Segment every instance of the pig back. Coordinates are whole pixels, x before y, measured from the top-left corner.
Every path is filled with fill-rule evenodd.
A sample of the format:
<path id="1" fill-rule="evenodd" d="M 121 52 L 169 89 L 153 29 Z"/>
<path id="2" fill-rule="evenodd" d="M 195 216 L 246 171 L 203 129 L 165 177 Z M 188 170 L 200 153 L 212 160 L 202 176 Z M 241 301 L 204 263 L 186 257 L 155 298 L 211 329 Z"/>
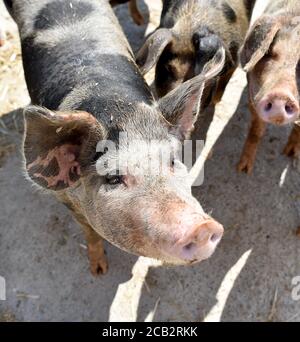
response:
<path id="1" fill-rule="evenodd" d="M 13 15 L 19 27 L 25 76 L 28 88 L 33 104 L 41 105 L 53 110 L 58 109 L 84 109 L 96 115 L 105 112 L 105 109 L 121 105 L 116 103 L 116 98 L 122 103 L 131 103 L 152 100 L 151 94 L 139 72 L 133 58 L 133 53 L 111 8 L 106 0 L 87 0 L 83 1 L 75 0 L 70 1 L 58 0 L 33 0 L 29 2 L 14 0 L 13 5 Z"/>

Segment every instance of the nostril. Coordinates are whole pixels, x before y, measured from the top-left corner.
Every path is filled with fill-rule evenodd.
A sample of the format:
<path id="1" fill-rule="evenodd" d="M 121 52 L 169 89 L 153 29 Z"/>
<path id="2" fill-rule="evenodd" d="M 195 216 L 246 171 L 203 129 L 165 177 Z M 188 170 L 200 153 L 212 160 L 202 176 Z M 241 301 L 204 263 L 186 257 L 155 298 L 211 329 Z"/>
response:
<path id="1" fill-rule="evenodd" d="M 267 103 L 267 105 L 265 107 L 265 109 L 268 113 L 272 108 L 273 106 L 271 102 Z"/>
<path id="2" fill-rule="evenodd" d="M 222 237 L 220 236 L 222 235 L 218 234 L 215 233 L 211 235 L 210 240 L 212 242 L 216 242 Z"/>
<path id="3" fill-rule="evenodd" d="M 197 245 L 193 242 L 189 243 L 187 245 L 183 246 L 183 249 L 186 251 L 190 251 Z"/>
<path id="4" fill-rule="evenodd" d="M 292 115 L 294 114 L 294 107 L 290 105 L 286 105 L 285 108 L 287 114 Z"/>

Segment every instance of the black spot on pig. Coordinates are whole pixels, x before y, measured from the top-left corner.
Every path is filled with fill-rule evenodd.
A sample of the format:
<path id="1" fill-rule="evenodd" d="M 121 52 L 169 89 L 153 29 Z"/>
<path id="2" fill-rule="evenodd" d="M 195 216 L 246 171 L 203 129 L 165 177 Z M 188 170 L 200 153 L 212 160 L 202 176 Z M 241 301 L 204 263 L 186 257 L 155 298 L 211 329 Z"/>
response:
<path id="1" fill-rule="evenodd" d="M 182 4 L 182 0 L 175 1 L 170 0 L 166 0 L 164 1 L 163 2 L 163 6 L 161 16 L 161 26 L 168 28 L 169 28 L 173 27 L 175 23 L 174 18 L 174 13 L 175 13 L 181 8 Z"/>
<path id="2" fill-rule="evenodd" d="M 222 10 L 224 14 L 225 17 L 229 23 L 235 23 L 237 21 L 237 17 L 235 12 L 232 8 L 227 2 L 223 2 L 222 5 Z"/>
<path id="3" fill-rule="evenodd" d="M 86 77 L 85 69 L 90 66 L 95 64 L 95 60 L 100 56 L 94 49 L 95 45 L 95 41 L 91 40 L 85 40 L 78 44 L 78 38 L 74 36 L 61 41 L 56 45 L 52 47 L 48 47 L 45 45 L 37 45 L 34 41 L 34 37 L 27 37 L 22 42 L 22 53 L 24 65 L 25 77 L 30 89 L 30 95 L 32 99 L 32 103 L 41 105 L 53 110 L 56 110 L 65 96 L 78 84 L 85 81 Z M 76 50 L 73 49 L 76 45 Z M 61 85 L 58 88 L 57 84 Z"/>
<path id="4" fill-rule="evenodd" d="M 256 0 L 242 0 L 244 1 L 244 5 L 246 9 L 246 12 L 249 22 L 251 19 L 254 7 Z"/>
<path id="5" fill-rule="evenodd" d="M 88 16 L 95 8 L 89 3 L 83 1 L 73 0 L 71 1 L 54 1 L 47 4 L 42 8 L 36 17 L 34 27 L 37 30 L 45 30 L 50 29 L 59 25 L 75 23 L 82 20 Z"/>
<path id="6" fill-rule="evenodd" d="M 269 21 L 265 21 L 264 23 L 255 27 L 254 28 L 248 38 L 247 43 L 247 47 L 248 49 L 251 53 L 252 54 L 259 49 L 260 49 L 263 44 L 263 42 L 267 39 L 268 35 L 271 30 L 273 25 L 273 21 L 267 22 Z"/>
<path id="7" fill-rule="evenodd" d="M 143 98 L 143 102 L 151 105 L 153 100 L 151 92 L 147 84 L 137 71 L 135 63 L 129 63 L 125 57 L 120 55 L 110 55 L 100 54 L 94 61 L 94 66 L 86 69 L 85 73 L 77 82 L 82 83 L 91 82 L 95 85 L 92 92 L 83 100 L 78 103 L 74 99 L 74 104 L 78 110 L 83 110 L 93 114 L 97 117 L 101 118 L 102 123 L 109 127 L 112 125 L 111 118 L 113 112 L 113 121 L 117 122 L 119 116 L 125 113 L 129 115 L 135 111 L 134 104 L 140 102 Z M 101 78 L 99 75 L 98 67 L 102 69 L 99 65 L 105 65 L 105 72 L 101 71 Z M 133 90 L 132 84 L 136 84 Z M 115 73 L 116 69 L 120 73 Z"/>

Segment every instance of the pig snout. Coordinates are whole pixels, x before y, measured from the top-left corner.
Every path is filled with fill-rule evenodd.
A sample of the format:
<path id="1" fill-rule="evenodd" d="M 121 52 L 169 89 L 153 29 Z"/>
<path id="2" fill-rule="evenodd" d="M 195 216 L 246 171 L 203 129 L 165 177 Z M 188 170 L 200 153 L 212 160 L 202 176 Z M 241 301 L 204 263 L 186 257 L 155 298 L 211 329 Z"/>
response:
<path id="1" fill-rule="evenodd" d="M 258 104 L 258 113 L 263 120 L 269 123 L 280 125 L 287 124 L 295 121 L 299 116 L 299 105 L 295 98 L 291 93 L 287 92 L 279 92 L 277 93 L 271 94 L 261 100 Z"/>
<path id="2" fill-rule="evenodd" d="M 191 227 L 179 228 L 181 229 L 185 229 L 186 231 L 182 238 L 181 238 L 168 248 L 168 253 L 173 257 L 182 261 L 186 263 L 194 263 L 199 262 L 208 258 L 212 255 L 216 247 L 220 241 L 222 237 L 224 229 L 223 229 L 222 225 L 217 222 L 211 218 L 207 219 L 204 219 L 195 224 Z"/>

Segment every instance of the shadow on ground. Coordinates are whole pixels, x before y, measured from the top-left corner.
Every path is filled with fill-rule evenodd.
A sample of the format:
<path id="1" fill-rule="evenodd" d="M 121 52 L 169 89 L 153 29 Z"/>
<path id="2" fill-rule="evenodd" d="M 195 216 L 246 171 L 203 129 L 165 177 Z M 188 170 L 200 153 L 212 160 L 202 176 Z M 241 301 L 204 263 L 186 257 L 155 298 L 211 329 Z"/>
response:
<path id="1" fill-rule="evenodd" d="M 300 319 L 300 303 L 292 300 L 292 278 L 300 274 L 299 254 L 300 241 L 295 232 L 300 223 L 300 188 L 299 173 L 292 165 L 291 160 L 280 154 L 288 138 L 289 128 L 279 129 L 270 126 L 259 151 L 253 176 L 236 173 L 235 169 L 247 132 L 250 116 L 247 109 L 246 90 L 243 95 L 237 110 L 215 146 L 212 159 L 208 160 L 205 167 L 205 182 L 203 186 L 194 189 L 194 194 L 209 212 L 210 208 L 214 217 L 222 222 L 225 228 L 225 235 L 215 254 L 210 260 L 189 268 L 150 268 L 145 280 L 148 286 L 143 288 L 139 309 L 138 319 L 142 321 L 159 300 L 154 320 L 197 321 L 207 319 L 220 319 L 224 321 L 283 321 Z M 250 253 L 243 267 L 239 265 L 233 267 L 246 252 Z M 284 170 L 288 170 L 282 186 L 278 186 Z M 194 138 L 198 137 L 199 130 L 194 134 Z M 242 267 L 241 273 L 236 271 Z M 153 290 L 149 293 L 149 285 Z"/>
<path id="2" fill-rule="evenodd" d="M 22 160 L 20 151 L 22 136 L 22 109 L 6 114 L 1 119 L 1 151 L 9 147 L 7 153 L 3 153 L 0 160 L 0 186 L 1 190 L 0 223 L 0 275 L 6 279 L 6 291 L 7 301 L 0 302 L 0 320 L 35 321 L 108 321 L 110 312 L 110 307 L 120 283 L 126 282 L 131 276 L 131 270 L 137 258 L 122 252 L 106 243 L 106 250 L 108 255 L 110 269 L 107 276 L 100 278 L 93 278 L 90 274 L 84 238 L 80 228 L 73 220 L 69 212 L 52 197 L 37 192 L 25 178 L 22 172 Z"/>

